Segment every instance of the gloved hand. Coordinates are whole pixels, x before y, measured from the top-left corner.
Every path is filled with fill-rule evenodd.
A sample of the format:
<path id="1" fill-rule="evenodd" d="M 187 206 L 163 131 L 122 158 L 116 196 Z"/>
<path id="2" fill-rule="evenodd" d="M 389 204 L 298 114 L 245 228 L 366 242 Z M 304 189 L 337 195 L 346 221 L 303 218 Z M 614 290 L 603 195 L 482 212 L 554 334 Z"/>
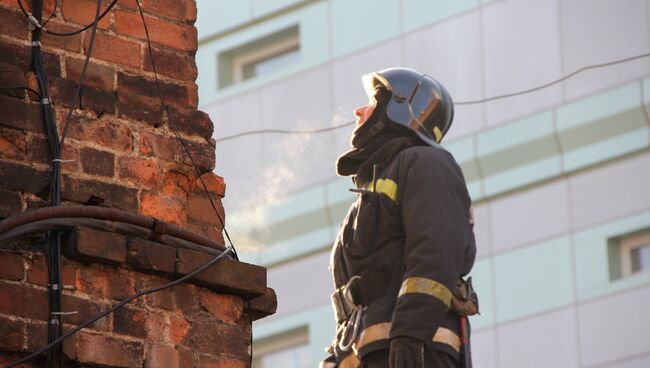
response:
<path id="1" fill-rule="evenodd" d="M 424 368 L 424 344 L 420 341 L 414 338 L 408 337 L 396 337 L 390 340 L 389 368 Z"/>

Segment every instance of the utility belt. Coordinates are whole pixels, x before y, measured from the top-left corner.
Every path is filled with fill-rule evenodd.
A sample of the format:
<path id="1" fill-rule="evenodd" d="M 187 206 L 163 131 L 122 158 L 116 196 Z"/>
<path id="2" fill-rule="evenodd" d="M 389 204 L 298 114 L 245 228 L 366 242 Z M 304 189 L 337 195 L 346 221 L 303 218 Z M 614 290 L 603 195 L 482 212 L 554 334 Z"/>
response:
<path id="1" fill-rule="evenodd" d="M 381 323 L 361 328 L 361 315 L 366 308 L 371 302 L 384 295 L 384 289 L 376 286 L 383 284 L 374 282 L 372 278 L 364 275 L 363 279 L 359 276 L 353 276 L 346 285 L 337 289 L 331 296 L 333 306 L 338 327 L 336 348 L 342 352 L 347 352 L 353 347 L 354 353 L 348 354 L 337 366 L 341 368 L 354 367 L 359 367 L 358 351 L 364 346 L 372 342 L 389 338 L 390 322 Z M 471 277 L 466 280 L 459 279 L 452 293 L 452 297 L 449 308 L 459 314 L 460 322 L 461 336 L 448 329 L 440 327 L 431 341 L 442 343 L 451 346 L 454 350 L 462 355 L 465 367 L 471 367 L 471 354 L 469 342 L 469 326 L 466 317 L 479 313 L 478 297 L 472 286 Z M 363 285 L 374 285 L 370 288 Z"/>

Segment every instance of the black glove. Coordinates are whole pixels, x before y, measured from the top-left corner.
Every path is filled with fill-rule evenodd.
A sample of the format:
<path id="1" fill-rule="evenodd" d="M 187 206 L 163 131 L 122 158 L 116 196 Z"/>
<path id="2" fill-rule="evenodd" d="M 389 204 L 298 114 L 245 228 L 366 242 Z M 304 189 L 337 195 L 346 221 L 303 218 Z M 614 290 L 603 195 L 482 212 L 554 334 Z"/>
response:
<path id="1" fill-rule="evenodd" d="M 389 358 L 390 368 L 424 368 L 424 344 L 420 341 L 414 338 L 408 337 L 396 337 L 390 340 L 390 354 Z"/>

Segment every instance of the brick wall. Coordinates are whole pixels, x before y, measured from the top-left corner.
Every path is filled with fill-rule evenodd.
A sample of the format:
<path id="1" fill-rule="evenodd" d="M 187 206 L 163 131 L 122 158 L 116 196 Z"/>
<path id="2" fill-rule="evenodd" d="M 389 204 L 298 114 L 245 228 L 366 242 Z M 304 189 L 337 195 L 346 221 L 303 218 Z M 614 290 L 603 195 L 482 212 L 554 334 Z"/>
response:
<path id="1" fill-rule="evenodd" d="M 188 228 L 223 244 L 221 227 L 183 149 L 169 127 L 172 120 L 191 151 L 219 211 L 224 216 L 220 200 L 225 194 L 224 180 L 212 172 L 215 164 L 211 122 L 207 114 L 197 110 L 198 101 L 194 55 L 197 45 L 195 0 L 141 0 L 154 47 L 153 53 L 169 115 L 166 120 L 157 95 L 143 26 L 134 0 L 121 0 L 100 23 L 84 85 L 63 150 L 62 179 L 62 198 L 64 205 L 84 204 L 92 197 L 102 205 L 147 215 Z M 67 359 L 89 365 L 124 367 L 246 367 L 248 361 L 249 317 L 258 318 L 274 312 L 276 295 L 266 287 L 265 269 L 227 259 L 190 282 L 143 298 L 67 340 L 64 350 Z M 62 273 L 65 286 L 62 310 L 78 312 L 64 317 L 64 326 L 68 329 L 141 289 L 163 283 L 188 272 L 211 258 L 206 255 L 114 233 L 78 228 L 65 234 Z M 51 161 L 38 98 L 22 90 L 0 90 L 0 219 L 48 205 Z M 47 343 L 47 275 L 43 235 L 36 234 L 0 249 L 0 362 L 6 363 Z M 43 34 L 42 47 L 59 133 L 69 108 L 75 103 L 74 89 L 81 71 L 91 31 L 66 38 Z M 0 0 L 0 86 L 28 86 L 38 91 L 37 79 L 31 67 L 31 34 L 15 0 Z M 46 28 L 61 32 L 72 31 L 93 21 L 96 2 L 88 0 L 46 0 L 44 14 L 56 11 Z M 245 309 L 245 300 L 252 300 L 252 311 Z"/>

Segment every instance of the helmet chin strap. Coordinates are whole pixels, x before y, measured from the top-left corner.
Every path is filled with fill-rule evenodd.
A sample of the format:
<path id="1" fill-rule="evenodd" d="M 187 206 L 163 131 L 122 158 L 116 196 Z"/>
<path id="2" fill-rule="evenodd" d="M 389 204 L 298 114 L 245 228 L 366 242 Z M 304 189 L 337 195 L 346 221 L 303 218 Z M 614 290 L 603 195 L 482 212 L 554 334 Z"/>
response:
<path id="1" fill-rule="evenodd" d="M 382 119 L 373 124 L 371 128 L 365 132 L 354 141 L 354 147 L 363 147 L 368 141 L 379 133 L 386 126 Z"/>

